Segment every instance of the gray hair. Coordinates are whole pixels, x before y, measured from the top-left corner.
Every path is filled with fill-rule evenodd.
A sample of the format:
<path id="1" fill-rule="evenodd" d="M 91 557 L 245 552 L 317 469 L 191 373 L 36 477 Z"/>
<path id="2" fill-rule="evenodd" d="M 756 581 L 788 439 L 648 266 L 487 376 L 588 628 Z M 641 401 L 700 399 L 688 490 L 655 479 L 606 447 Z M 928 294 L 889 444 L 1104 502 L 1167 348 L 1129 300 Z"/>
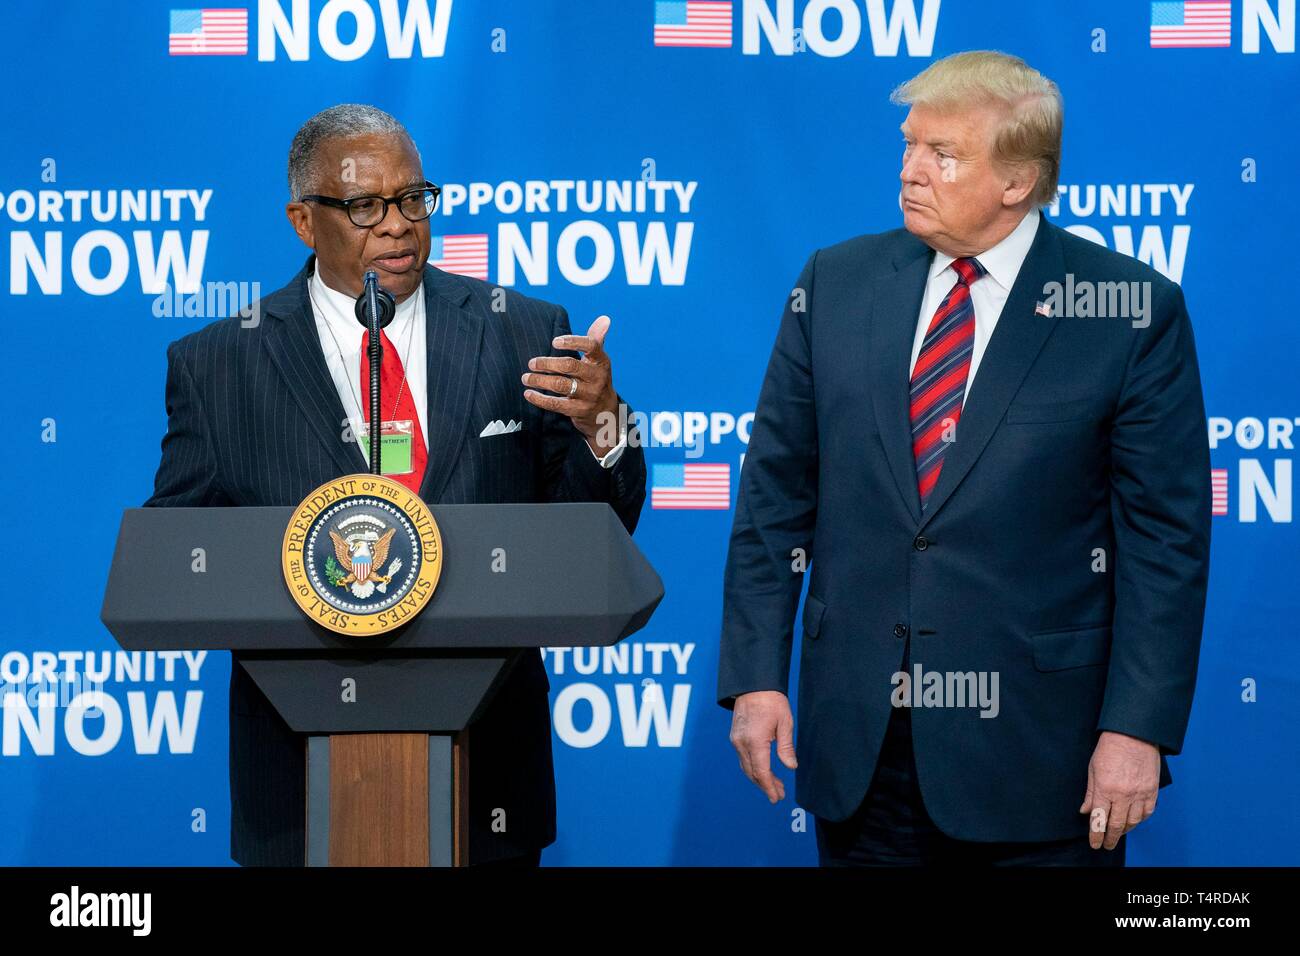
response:
<path id="1" fill-rule="evenodd" d="M 340 104 L 321 111 L 306 121 L 294 136 L 289 153 L 287 175 L 291 201 L 300 201 L 303 195 L 316 192 L 321 172 L 318 155 L 322 146 L 328 141 L 366 135 L 384 135 L 405 137 L 415 149 L 414 141 L 405 127 L 390 114 L 373 106 L 361 104 Z"/>

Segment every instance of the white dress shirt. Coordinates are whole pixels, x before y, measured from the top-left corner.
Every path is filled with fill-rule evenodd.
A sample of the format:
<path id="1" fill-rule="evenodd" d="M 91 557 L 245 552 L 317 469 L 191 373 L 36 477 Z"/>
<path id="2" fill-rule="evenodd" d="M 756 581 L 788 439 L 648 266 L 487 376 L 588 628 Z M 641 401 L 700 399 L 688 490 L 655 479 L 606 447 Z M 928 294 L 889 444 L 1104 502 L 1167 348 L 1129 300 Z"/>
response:
<path id="1" fill-rule="evenodd" d="M 963 403 L 969 394 L 979 365 L 1016 278 L 1031 246 L 1038 227 L 1040 215 L 1037 209 L 1031 209 L 1011 233 L 990 249 L 975 256 L 987 272 L 970 286 L 970 294 L 975 320 L 973 348 Z M 916 329 L 909 368 L 909 380 L 919 356 L 929 324 L 942 301 L 957 283 L 957 273 L 951 266 L 954 258 L 937 250 L 929 272 Z"/>
<path id="2" fill-rule="evenodd" d="M 369 444 L 361 438 L 367 426 L 361 403 L 369 401 L 369 382 L 361 377 L 361 348 L 365 329 L 355 316 L 355 298 L 326 286 L 316 269 L 309 280 L 309 291 L 318 334 L 328 369 L 361 452 L 368 462 Z M 401 358 L 406 377 L 406 388 L 413 399 L 427 452 L 428 438 L 426 406 L 427 378 L 425 307 L 424 296 L 419 290 L 397 305 L 393 320 L 383 332 Z M 384 394 L 383 420 L 390 420 L 397 396 Z"/>
<path id="3" fill-rule="evenodd" d="M 368 379 L 363 382 L 360 370 L 362 341 L 365 329 L 355 317 L 355 298 L 326 286 L 316 269 L 309 278 L 309 291 L 319 339 L 329 372 L 362 455 L 368 463 L 369 443 L 361 439 L 366 427 L 362 401 L 368 403 Z M 426 323 L 425 301 L 422 288 L 397 305 L 394 317 L 384 333 L 401 358 L 406 377 L 406 387 L 414 402 L 425 446 L 428 451 Z M 626 436 L 623 432 L 618 444 L 603 457 L 592 454 L 604 468 L 613 468 L 626 445 Z M 395 397 L 384 394 L 383 420 L 391 420 Z"/>

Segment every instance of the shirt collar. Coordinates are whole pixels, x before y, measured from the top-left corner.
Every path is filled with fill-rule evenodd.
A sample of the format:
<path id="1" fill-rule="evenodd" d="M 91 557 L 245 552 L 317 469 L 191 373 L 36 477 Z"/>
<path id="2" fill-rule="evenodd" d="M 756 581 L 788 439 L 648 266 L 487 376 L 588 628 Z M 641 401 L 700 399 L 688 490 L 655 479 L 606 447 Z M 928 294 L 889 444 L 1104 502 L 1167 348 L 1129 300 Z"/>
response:
<path id="1" fill-rule="evenodd" d="M 1011 289 L 1031 246 L 1039 224 L 1040 214 L 1036 208 L 1030 210 L 1011 233 L 991 248 L 975 256 L 991 278 L 1006 292 Z M 955 258 L 937 250 L 929 272 L 929 278 L 934 279 L 952 264 Z"/>
<path id="2" fill-rule="evenodd" d="M 347 294 L 333 289 L 326 285 L 320 277 L 319 270 L 314 269 L 309 278 L 311 300 L 323 319 L 338 333 L 360 341 L 365 329 L 355 318 L 355 299 Z M 415 293 L 397 305 L 393 320 L 385 330 L 385 334 L 391 339 L 393 335 L 405 329 L 408 323 L 422 314 L 424 303 L 423 288 L 418 288 Z"/>

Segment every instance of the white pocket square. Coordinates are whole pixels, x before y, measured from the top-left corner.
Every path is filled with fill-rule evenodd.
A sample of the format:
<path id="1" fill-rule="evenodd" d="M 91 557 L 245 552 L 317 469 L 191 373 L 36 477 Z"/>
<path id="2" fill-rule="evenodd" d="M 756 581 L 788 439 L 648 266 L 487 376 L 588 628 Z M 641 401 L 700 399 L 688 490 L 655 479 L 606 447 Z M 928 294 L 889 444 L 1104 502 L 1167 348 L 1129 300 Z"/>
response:
<path id="1" fill-rule="evenodd" d="M 511 419 L 508 424 L 504 423 L 500 420 L 495 420 L 489 423 L 482 431 L 479 437 L 481 438 L 521 431 L 522 427 L 522 423 Z"/>

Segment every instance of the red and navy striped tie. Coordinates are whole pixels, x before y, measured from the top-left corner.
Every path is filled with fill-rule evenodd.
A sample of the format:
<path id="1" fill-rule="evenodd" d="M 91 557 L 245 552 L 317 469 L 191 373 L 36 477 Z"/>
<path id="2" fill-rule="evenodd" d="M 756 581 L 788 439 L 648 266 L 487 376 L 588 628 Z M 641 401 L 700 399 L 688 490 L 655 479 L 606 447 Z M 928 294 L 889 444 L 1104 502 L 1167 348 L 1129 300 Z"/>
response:
<path id="1" fill-rule="evenodd" d="M 955 439 L 955 428 L 961 414 L 974 341 L 974 314 L 969 286 L 987 273 L 975 258 L 958 258 L 951 263 L 958 276 L 957 282 L 941 303 L 928 327 L 911 379 L 910 394 L 910 414 L 914 456 L 921 506 L 923 511 L 938 479 L 947 445 Z"/>

